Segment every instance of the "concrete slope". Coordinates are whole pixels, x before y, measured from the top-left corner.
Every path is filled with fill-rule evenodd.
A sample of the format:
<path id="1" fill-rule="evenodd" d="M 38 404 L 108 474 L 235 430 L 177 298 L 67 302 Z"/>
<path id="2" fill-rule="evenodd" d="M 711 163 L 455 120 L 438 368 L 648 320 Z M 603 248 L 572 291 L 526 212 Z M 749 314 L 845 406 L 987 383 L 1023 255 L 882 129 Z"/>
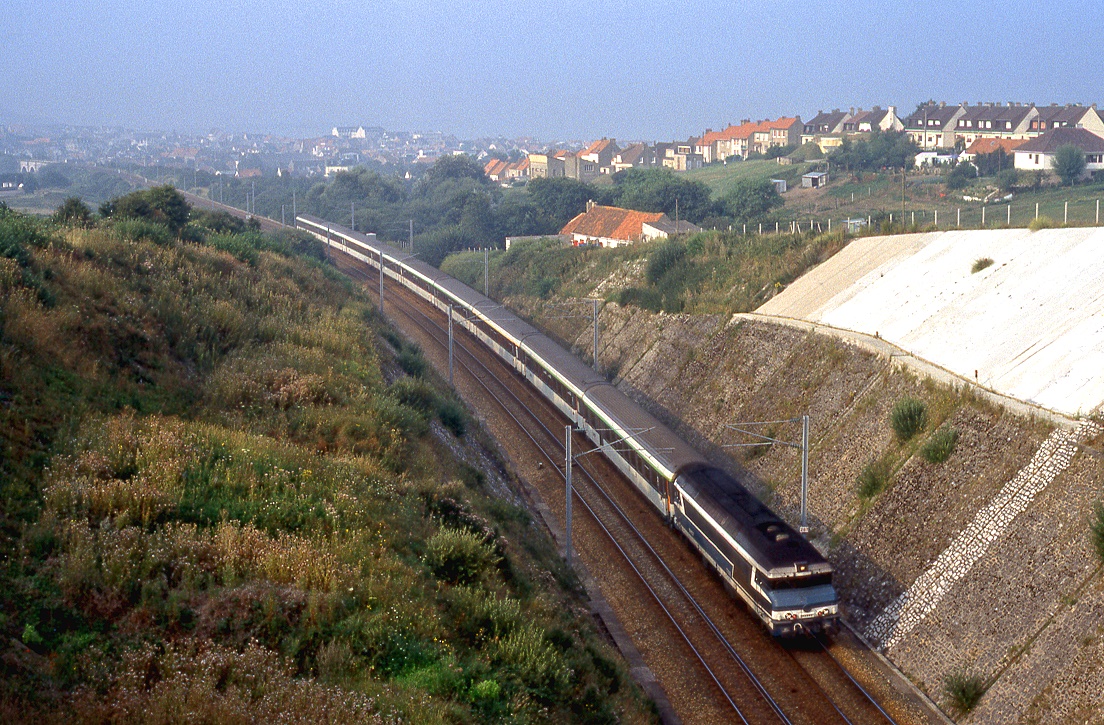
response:
<path id="1" fill-rule="evenodd" d="M 1020 229 L 942 232 L 858 239 L 757 310 L 761 314 L 800 319 L 878 336 L 967 379 L 974 380 L 998 392 L 1071 416 L 1090 413 L 1104 402 L 1104 228 L 1029 230 Z M 976 273 L 970 272 L 975 259 L 992 258 L 993 265 Z"/>

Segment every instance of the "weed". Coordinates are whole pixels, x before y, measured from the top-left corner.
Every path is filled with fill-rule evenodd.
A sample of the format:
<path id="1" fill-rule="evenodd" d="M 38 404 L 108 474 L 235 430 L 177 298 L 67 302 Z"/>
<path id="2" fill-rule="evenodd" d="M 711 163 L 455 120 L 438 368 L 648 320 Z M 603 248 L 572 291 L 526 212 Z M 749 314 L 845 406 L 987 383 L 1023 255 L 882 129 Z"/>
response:
<path id="1" fill-rule="evenodd" d="M 909 440 L 927 425 L 927 412 L 924 403 L 914 398 L 907 397 L 898 401 L 894 406 L 890 415 L 890 422 L 898 440 L 903 443 Z"/>
<path id="2" fill-rule="evenodd" d="M 891 475 L 891 468 L 886 458 L 881 458 L 868 464 L 863 468 L 858 477 L 858 495 L 863 499 L 871 499 L 883 490 Z"/>
<path id="3" fill-rule="evenodd" d="M 436 576 L 445 581 L 464 584 L 477 581 L 487 572 L 497 565 L 498 559 L 492 546 L 484 543 L 482 537 L 470 531 L 444 527 L 427 542 L 425 560 Z"/>
<path id="4" fill-rule="evenodd" d="M 969 674 L 964 671 L 959 671 L 946 676 L 944 683 L 944 689 L 952 704 L 960 713 L 965 714 L 972 711 L 985 693 L 986 689 L 983 681 L 979 676 Z"/>
<path id="5" fill-rule="evenodd" d="M 1059 227 L 1061 225 L 1051 218 L 1045 215 L 1042 215 L 1032 220 L 1029 224 L 1029 229 L 1034 232 L 1039 230 Z"/>
<path id="6" fill-rule="evenodd" d="M 941 463 L 947 460 L 954 450 L 959 434 L 955 428 L 945 425 L 936 431 L 920 449 L 921 456 L 930 463 Z"/>
<path id="7" fill-rule="evenodd" d="M 442 398 L 439 402 L 437 409 L 437 414 L 442 424 L 457 437 L 461 437 L 466 433 L 467 427 L 467 415 L 462 405 L 454 399 L 450 398 Z"/>
<path id="8" fill-rule="evenodd" d="M 1104 502 L 1097 502 L 1094 507 L 1091 517 L 1090 526 L 1091 537 L 1093 545 L 1099 559 L 1104 563 Z"/>
<path id="9" fill-rule="evenodd" d="M 972 264 L 970 273 L 975 274 L 993 265 L 995 261 L 991 258 L 987 257 L 982 257 L 975 260 Z"/>

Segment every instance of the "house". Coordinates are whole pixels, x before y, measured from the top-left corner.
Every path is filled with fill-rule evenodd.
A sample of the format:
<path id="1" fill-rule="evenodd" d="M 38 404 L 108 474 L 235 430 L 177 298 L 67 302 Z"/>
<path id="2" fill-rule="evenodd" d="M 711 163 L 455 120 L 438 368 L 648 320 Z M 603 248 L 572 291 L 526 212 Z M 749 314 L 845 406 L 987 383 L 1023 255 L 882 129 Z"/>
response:
<path id="1" fill-rule="evenodd" d="M 525 158 L 508 165 L 506 169 L 506 178 L 511 180 L 518 179 L 527 179 L 529 176 L 530 163 L 528 158 Z"/>
<path id="2" fill-rule="evenodd" d="M 665 237 L 674 233 L 687 233 L 701 229 L 681 220 L 677 224 L 661 212 L 643 212 L 615 207 L 601 206 L 590 200 L 585 212 L 575 216 L 559 233 L 569 238 L 574 246 L 587 245 L 598 245 L 604 247 L 618 247 L 641 241 Z"/>
<path id="3" fill-rule="evenodd" d="M 750 119 L 745 119 L 739 126 L 731 125 L 718 133 L 708 129 L 698 140 L 694 152 L 702 156 L 704 163 L 723 161 L 730 157 L 737 156 L 745 158 L 751 153 L 765 154 L 769 148 L 800 144 L 802 126 L 800 117 L 782 117 L 774 121 L 766 120 L 753 123 Z"/>
<path id="4" fill-rule="evenodd" d="M 617 153 L 613 160 L 613 169 L 614 173 L 637 167 L 647 167 L 656 165 L 655 151 L 645 143 L 635 143 L 628 146 Z"/>
<path id="5" fill-rule="evenodd" d="M 955 122 L 955 137 L 967 146 L 979 139 L 1003 139 L 1022 140 L 1028 138 L 1031 121 L 1037 117 L 1038 113 L 1032 105 L 1011 103 L 1007 105 L 988 103 L 980 103 L 973 106 L 962 104 L 964 112 Z"/>
<path id="6" fill-rule="evenodd" d="M 590 180 L 600 175 L 610 175 L 613 171 L 613 159 L 620 150 L 614 139 L 604 138 L 592 143 L 589 147 L 578 154 L 580 164 L 579 168 L 580 180 Z M 585 174 L 589 178 L 583 178 Z"/>
<path id="7" fill-rule="evenodd" d="M 930 103 L 922 105 L 904 121 L 905 130 L 909 138 L 921 149 L 929 150 L 936 149 L 953 149 L 956 142 L 957 121 L 967 113 L 963 106 L 948 106 L 944 101 L 938 104 Z"/>
<path id="8" fill-rule="evenodd" d="M 684 220 L 675 221 L 664 215 L 658 220 L 650 222 L 643 222 L 641 226 L 641 238 L 646 241 L 663 238 L 678 234 L 692 234 L 700 232 L 702 228 Z"/>
<path id="9" fill-rule="evenodd" d="M 702 155 L 694 152 L 695 147 L 699 145 L 699 139 L 691 138 L 684 142 L 680 141 L 656 144 L 656 158 L 658 164 L 676 171 L 684 171 L 701 168 L 704 162 Z"/>
<path id="10" fill-rule="evenodd" d="M 853 114 L 835 109 L 828 113 L 820 111 L 811 119 L 803 125 L 800 143 L 803 144 L 815 141 L 817 136 L 841 136 L 844 132 L 844 124 L 851 119 Z"/>
<path id="11" fill-rule="evenodd" d="M 365 139 L 367 135 L 365 128 L 362 126 L 352 127 L 354 126 L 348 126 L 344 127 L 334 127 L 330 133 L 334 137 L 346 139 Z"/>
<path id="12" fill-rule="evenodd" d="M 972 161 L 979 155 L 986 155 L 1000 151 L 1003 151 L 1007 156 L 1011 157 L 1016 148 L 1025 143 L 1025 140 L 1004 139 L 990 138 L 979 138 L 972 143 L 959 158 L 966 161 Z"/>
<path id="13" fill-rule="evenodd" d="M 1104 170 L 1104 136 L 1098 135 L 1084 128 L 1072 127 L 1059 127 L 1050 130 L 1038 137 L 1026 141 L 1014 150 L 1014 164 L 1016 169 L 1027 170 L 1051 170 L 1054 165 L 1054 155 L 1059 148 L 1066 145 L 1072 145 L 1080 149 L 1086 156 L 1086 173 Z"/>
<path id="14" fill-rule="evenodd" d="M 529 154 L 528 158 L 529 164 L 529 174 L 530 178 L 561 178 L 565 176 L 565 168 L 563 159 L 558 157 L 553 154 Z"/>
<path id="15" fill-rule="evenodd" d="M 885 132 L 899 132 L 904 129 L 904 125 L 897 115 L 895 106 L 890 105 L 884 110 L 876 106 L 869 110 L 858 109 L 858 110 L 851 109 L 851 118 L 844 121 L 844 133 L 868 133 L 878 130 Z"/>
<path id="16" fill-rule="evenodd" d="M 491 158 L 484 167 L 484 174 L 492 181 L 497 182 L 505 180 L 508 162 L 495 158 Z"/>
<path id="17" fill-rule="evenodd" d="M 1075 105 L 1071 104 L 1062 106 L 1054 104 L 1049 106 L 1035 107 L 1037 114 L 1031 121 L 1029 125 L 1029 135 L 1036 136 L 1057 128 L 1078 127 L 1085 128 L 1099 135 L 1104 135 L 1104 122 L 1095 104 L 1089 106 Z"/>

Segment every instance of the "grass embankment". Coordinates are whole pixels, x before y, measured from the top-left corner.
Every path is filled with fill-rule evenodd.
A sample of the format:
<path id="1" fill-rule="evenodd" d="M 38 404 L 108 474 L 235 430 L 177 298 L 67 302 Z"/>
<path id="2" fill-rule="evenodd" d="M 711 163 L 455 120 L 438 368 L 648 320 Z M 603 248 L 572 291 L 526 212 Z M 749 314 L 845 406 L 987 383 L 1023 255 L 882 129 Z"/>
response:
<path id="1" fill-rule="evenodd" d="M 497 299 L 516 297 L 538 300 L 593 296 L 654 311 L 697 313 L 728 313 L 754 310 L 808 268 L 828 258 L 847 242 L 843 234 L 743 235 L 733 232 L 704 232 L 686 239 L 666 240 L 611 249 L 563 247 L 554 242 L 523 242 L 504 252 L 490 253 L 490 293 Z M 449 256 L 441 269 L 482 291 L 483 283 L 483 258 L 481 253 L 462 253 Z"/>
<path id="2" fill-rule="evenodd" d="M 96 229 L 63 229 L 0 208 L 0 435 L 3 488 L 0 580 L 0 709 L 5 720 L 276 722 L 405 721 L 607 722 L 648 718 L 638 692 L 580 611 L 577 594 L 548 574 L 565 577 L 551 543 L 535 529 L 525 511 L 492 496 L 483 474 L 451 451 L 474 450 L 462 408 L 429 375 L 420 354 L 385 328 L 362 292 L 312 256 L 311 242 L 249 233 L 217 235 L 189 226 L 183 242 L 158 225 L 133 221 L 101 222 Z"/>
<path id="3" fill-rule="evenodd" d="M 790 188 L 800 185 L 801 177 L 812 165 L 808 163 L 781 165 L 776 160 L 758 159 L 749 161 L 733 161 L 729 163 L 716 163 L 686 172 L 684 176 L 689 180 L 703 182 L 709 186 L 714 198 L 722 197 L 741 181 L 758 181 L 776 179 L 785 179 Z"/>

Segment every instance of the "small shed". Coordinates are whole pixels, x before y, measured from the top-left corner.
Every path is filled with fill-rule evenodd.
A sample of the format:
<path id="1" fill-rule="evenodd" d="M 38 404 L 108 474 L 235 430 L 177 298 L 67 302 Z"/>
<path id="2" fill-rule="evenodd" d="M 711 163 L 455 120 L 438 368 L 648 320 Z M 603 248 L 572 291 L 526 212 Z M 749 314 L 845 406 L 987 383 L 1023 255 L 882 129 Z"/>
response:
<path id="1" fill-rule="evenodd" d="M 802 188 L 819 188 L 827 184 L 829 180 L 829 174 L 825 171 L 815 171 L 807 173 L 802 176 Z"/>
<path id="2" fill-rule="evenodd" d="M 855 234 L 859 232 L 867 226 L 867 219 L 863 218 L 851 218 L 843 220 L 848 234 Z"/>
<path id="3" fill-rule="evenodd" d="M 776 190 L 779 194 L 784 194 L 787 190 L 787 181 L 784 179 L 770 179 L 771 182 L 774 186 Z"/>

